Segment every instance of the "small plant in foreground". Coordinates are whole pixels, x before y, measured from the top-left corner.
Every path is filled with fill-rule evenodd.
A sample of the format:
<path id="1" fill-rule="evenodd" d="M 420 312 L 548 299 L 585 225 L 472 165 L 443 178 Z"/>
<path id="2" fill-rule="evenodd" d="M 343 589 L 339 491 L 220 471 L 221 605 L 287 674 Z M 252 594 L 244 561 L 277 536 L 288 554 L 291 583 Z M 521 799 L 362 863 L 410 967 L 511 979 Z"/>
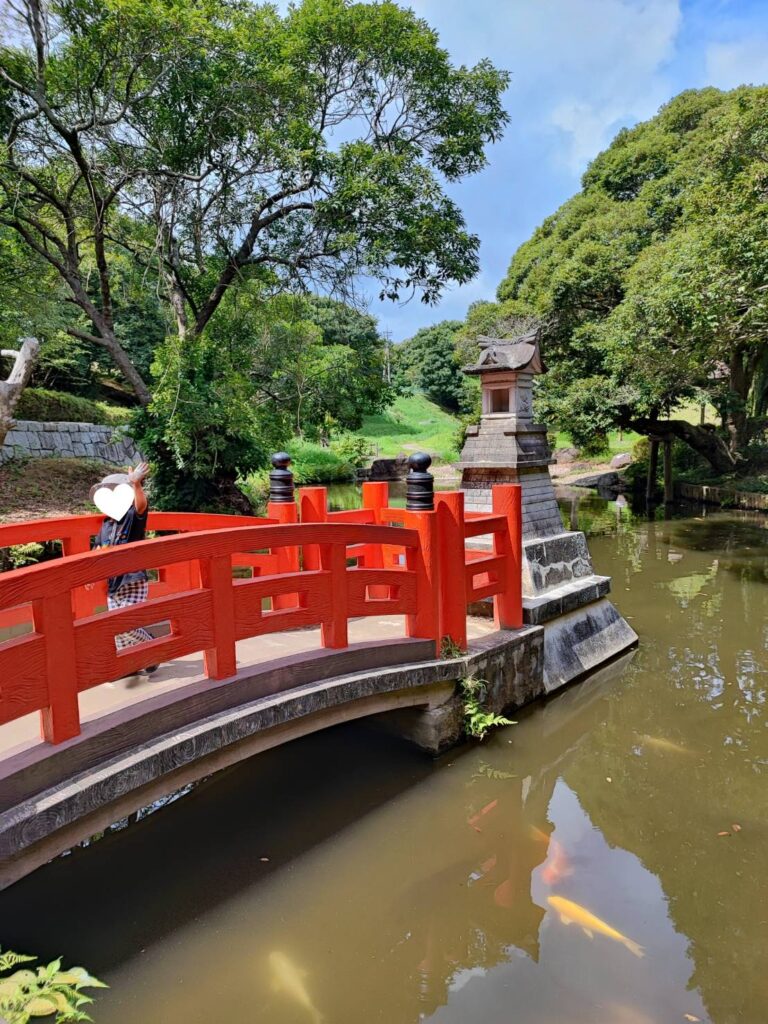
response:
<path id="1" fill-rule="evenodd" d="M 441 659 L 448 660 L 462 657 L 466 653 L 450 636 L 445 636 L 441 638 L 440 651 L 440 655 Z"/>
<path id="2" fill-rule="evenodd" d="M 82 988 L 106 988 L 106 984 L 91 976 L 83 967 L 74 967 L 65 971 L 61 971 L 61 960 L 57 959 L 46 966 L 39 966 L 34 970 L 22 968 L 0 979 L 0 1020 L 9 1024 L 26 1024 L 34 1018 L 47 1018 L 57 1022 L 86 1022 L 92 1019 L 82 1008 L 94 1001 L 82 992 Z M 11 971 L 20 964 L 35 961 L 36 957 L 7 951 L 0 954 L 0 973 Z"/>
<path id="3" fill-rule="evenodd" d="M 460 682 L 462 698 L 464 706 L 464 726 L 466 734 L 479 740 L 484 739 L 488 731 L 494 727 L 512 725 L 517 723 L 503 716 L 490 711 L 483 706 L 487 692 L 487 681 L 472 677 L 468 677 Z"/>

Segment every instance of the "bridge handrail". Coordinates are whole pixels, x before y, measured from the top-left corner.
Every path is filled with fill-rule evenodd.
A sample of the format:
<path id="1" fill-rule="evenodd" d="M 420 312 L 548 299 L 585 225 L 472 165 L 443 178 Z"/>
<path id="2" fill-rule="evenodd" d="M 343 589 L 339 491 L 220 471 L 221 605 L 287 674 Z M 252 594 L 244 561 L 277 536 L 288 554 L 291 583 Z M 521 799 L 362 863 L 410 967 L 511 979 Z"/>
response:
<path id="1" fill-rule="evenodd" d="M 93 550 L 64 559 L 45 562 L 0 575 L 0 609 L 11 607 L 113 577 L 147 568 L 195 560 L 204 557 L 231 555 L 255 549 L 330 544 L 394 544 L 411 548 L 419 544 L 417 531 L 385 526 L 328 523 L 322 524 L 292 524 L 210 530 L 146 540 L 119 546 Z"/>
<path id="2" fill-rule="evenodd" d="M 84 514 L 32 520 L 19 523 L 0 524 L 0 549 L 28 543 L 42 543 L 59 540 L 66 542 L 76 538 L 86 540 L 88 545 L 81 550 L 88 550 L 90 539 L 98 533 L 104 520 L 100 514 Z M 276 524 L 277 520 L 270 518 L 203 513 L 160 512 L 150 511 L 147 524 L 148 531 L 173 532 L 190 532 L 214 529 L 226 529 L 243 526 Z M 80 553 L 70 550 L 64 550 L 65 555 Z"/>
<path id="3" fill-rule="evenodd" d="M 368 614 L 406 614 L 408 635 L 438 641 L 437 602 L 434 584 L 434 514 L 416 513 L 410 515 L 414 528 L 336 523 L 243 527 L 147 540 L 120 547 L 99 549 L 0 575 L 0 608 L 31 602 L 35 631 L 0 644 L 0 724 L 40 710 L 43 738 L 56 744 L 80 733 L 78 692 L 163 660 L 169 660 L 203 650 L 207 677 L 226 679 L 236 674 L 235 645 L 239 639 L 301 627 L 320 625 L 324 647 L 346 647 L 348 618 Z M 90 583 L 147 566 L 189 562 L 198 565 L 197 587 L 77 620 L 73 612 L 71 591 Z M 252 547 L 308 549 L 317 553 L 317 568 L 243 580 L 232 579 L 232 555 Z M 346 566 L 349 545 L 397 545 L 406 550 L 406 567 L 371 569 Z M 114 636 L 158 621 L 171 621 L 171 634 L 116 652 Z M 264 610 L 264 599 L 291 595 L 291 605 Z M 375 594 L 386 587 L 387 597 Z"/>

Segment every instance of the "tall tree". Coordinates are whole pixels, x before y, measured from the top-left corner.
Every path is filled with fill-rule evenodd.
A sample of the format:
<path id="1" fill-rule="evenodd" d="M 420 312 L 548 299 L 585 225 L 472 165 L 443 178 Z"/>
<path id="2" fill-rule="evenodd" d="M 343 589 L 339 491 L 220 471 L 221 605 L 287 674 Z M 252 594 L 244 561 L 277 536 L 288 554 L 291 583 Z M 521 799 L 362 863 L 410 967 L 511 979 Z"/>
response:
<path id="1" fill-rule="evenodd" d="M 432 401 L 454 411 L 465 408 L 467 400 L 466 379 L 462 373 L 456 346 L 456 334 L 463 326 L 461 321 L 443 321 L 434 325 L 418 330 L 414 336 L 401 343 L 395 350 L 395 380 L 399 385 L 420 390 Z"/>
<path id="2" fill-rule="evenodd" d="M 581 444 L 599 444 L 611 428 L 633 429 L 655 437 L 679 437 L 705 457 L 717 472 L 729 472 L 746 464 L 749 440 L 763 414 L 768 338 L 768 87 L 745 87 L 726 93 L 713 89 L 681 93 L 649 121 L 619 133 L 609 148 L 595 159 L 584 175 L 582 190 L 545 221 L 516 252 L 498 292 L 499 304 L 481 303 L 471 311 L 464 334 L 487 333 L 514 314 L 531 314 L 543 319 L 545 353 L 550 369 L 538 392 L 542 409 Z M 721 413 L 723 430 L 688 422 L 674 412 L 690 400 L 711 402 Z"/>
<path id="3" fill-rule="evenodd" d="M 478 243 L 442 186 L 484 166 L 486 145 L 498 138 L 508 118 L 499 101 L 508 77 L 484 60 L 473 68 L 454 67 L 427 24 L 393 3 L 352 3 L 347 0 L 302 0 L 281 17 L 273 5 L 226 0 L 9 0 L 8 44 L 0 51 L 0 220 L 55 270 L 91 329 L 72 323 L 70 334 L 105 347 L 145 406 L 151 390 L 121 341 L 121 312 L 113 297 L 116 253 L 128 252 L 171 306 L 177 337 L 183 347 L 201 337 L 230 288 L 254 278 L 273 290 L 310 284 L 337 291 L 361 273 L 374 276 L 390 299 L 417 292 L 425 302 L 435 302 L 448 281 L 465 282 L 476 273 Z"/>

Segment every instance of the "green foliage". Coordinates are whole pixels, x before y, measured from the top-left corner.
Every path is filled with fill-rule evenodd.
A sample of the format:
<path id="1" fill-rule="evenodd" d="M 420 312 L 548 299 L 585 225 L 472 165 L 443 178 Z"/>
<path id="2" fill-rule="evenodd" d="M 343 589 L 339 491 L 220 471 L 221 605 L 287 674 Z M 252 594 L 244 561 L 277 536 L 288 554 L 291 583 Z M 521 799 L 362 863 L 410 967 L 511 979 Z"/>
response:
<path id="1" fill-rule="evenodd" d="M 270 405 L 279 418 L 283 434 L 328 439 L 334 431 L 359 429 L 365 415 L 382 411 L 391 399 L 391 391 L 383 380 L 383 341 L 372 318 L 342 303 L 316 297 L 281 296 L 269 299 L 255 286 L 248 286 L 224 303 L 214 329 L 215 337 L 249 344 L 249 353 L 244 354 L 258 403 Z"/>
<path id="2" fill-rule="evenodd" d="M 364 274 L 376 278 L 385 297 L 418 296 L 434 303 L 450 282 L 466 283 L 478 270 L 478 243 L 445 186 L 484 167 L 486 147 L 500 136 L 508 119 L 501 100 L 509 76 L 484 59 L 474 67 L 454 67 L 434 32 L 409 9 L 391 2 L 370 4 L 338 0 L 301 0 L 282 13 L 272 4 L 226 0 L 56 1 L 42 7 L 41 19 L 19 17 L 0 54 L 6 74 L 0 85 L 0 125 L 6 154 L 0 170 L 0 221 L 57 276 L 62 289 L 147 405 L 149 398 L 139 372 L 148 367 L 164 327 L 155 296 L 167 303 L 180 338 L 197 339 L 213 324 L 225 295 L 255 281 L 273 292 L 312 287 L 332 294 Z M 365 361 L 355 344 L 324 338 L 326 348 L 350 347 Z"/>
<path id="3" fill-rule="evenodd" d="M 517 724 L 504 716 L 493 713 L 485 708 L 484 704 L 487 694 L 487 682 L 473 677 L 468 677 L 461 681 L 460 687 L 464 710 L 464 727 L 467 735 L 478 740 L 483 740 L 490 729 L 497 727 Z"/>
<path id="4" fill-rule="evenodd" d="M 10 1024 L 28 1024 L 31 1019 L 46 1018 L 59 1022 L 89 1021 L 93 1019 L 83 1009 L 94 1001 L 81 990 L 88 988 L 106 988 L 106 984 L 91 976 L 83 967 L 74 967 L 67 970 L 61 970 L 61 960 L 57 959 L 45 966 L 39 966 L 34 970 L 22 968 L 0 979 L 0 1014 Z M 0 972 L 10 972 L 21 963 L 31 962 L 38 958 L 6 951 L 0 955 Z"/>
<path id="5" fill-rule="evenodd" d="M 421 391 L 433 402 L 452 411 L 467 410 L 467 404 L 473 400 L 467 386 L 467 379 L 462 372 L 456 348 L 456 334 L 462 327 L 461 321 L 443 321 L 433 326 L 421 329 L 411 338 L 403 342 L 393 350 L 393 366 L 396 386 L 402 390 Z"/>
<path id="6" fill-rule="evenodd" d="M 134 421 L 133 434 L 139 448 L 151 461 L 153 469 L 153 504 L 160 509 L 248 511 L 248 504 L 236 487 L 237 479 L 267 464 L 272 438 L 266 415 L 262 418 L 252 401 L 252 389 L 247 372 L 248 344 L 229 338 L 230 344 L 218 344 L 209 334 L 182 345 L 173 336 L 159 349 L 153 369 L 157 382 L 153 403 L 149 410 L 140 410 Z"/>
<path id="7" fill-rule="evenodd" d="M 539 386 L 537 402 L 554 427 L 569 431 L 579 447 L 601 446 L 609 430 L 619 427 L 651 432 L 653 422 L 678 413 L 687 402 L 705 400 L 717 407 L 727 428 L 725 443 L 694 423 L 672 431 L 716 465 L 734 468 L 746 455 L 750 415 L 761 415 L 765 400 L 763 367 L 768 366 L 768 228 L 766 141 L 768 87 L 744 87 L 724 93 L 714 89 L 684 92 L 662 108 L 654 119 L 620 132 L 609 148 L 595 159 L 584 176 L 582 190 L 545 221 L 516 252 L 498 292 L 498 304 L 480 303 L 471 308 L 463 335 L 470 339 L 520 315 L 537 316 L 543 324 L 545 356 L 551 371 Z"/>
<path id="8" fill-rule="evenodd" d="M 62 392 L 53 391 L 41 388 L 27 388 L 23 392 L 15 411 L 16 419 L 55 422 L 82 422 L 116 427 L 126 425 L 132 417 L 129 410 Z"/>
<path id="9" fill-rule="evenodd" d="M 359 468 L 365 465 L 373 454 L 373 447 L 365 438 L 349 433 L 345 433 L 332 440 L 330 447 L 334 455 L 355 468 Z"/>
<path id="10" fill-rule="evenodd" d="M 291 456 L 291 468 L 296 486 L 315 484 L 344 483 L 354 480 L 356 463 L 351 456 L 358 457 L 362 446 L 367 449 L 367 443 L 358 438 L 345 438 L 329 447 L 301 439 L 292 439 L 285 448 Z M 265 467 L 247 475 L 238 482 L 240 487 L 255 507 L 264 508 L 268 497 L 269 487 L 269 469 Z"/>
<path id="11" fill-rule="evenodd" d="M 25 544 L 12 546 L 9 550 L 8 554 L 11 565 L 14 569 L 38 563 L 41 559 L 45 551 L 44 545 L 39 543 L 32 542 Z"/>
<path id="12" fill-rule="evenodd" d="M 354 478 L 354 464 L 334 447 L 325 447 L 319 444 L 300 439 L 293 439 L 286 448 L 292 459 L 291 467 L 296 485 L 315 483 L 345 482 Z"/>
<path id="13" fill-rule="evenodd" d="M 444 636 L 441 640 L 440 649 L 440 657 L 443 659 L 455 659 L 460 657 L 466 652 L 448 636 Z"/>

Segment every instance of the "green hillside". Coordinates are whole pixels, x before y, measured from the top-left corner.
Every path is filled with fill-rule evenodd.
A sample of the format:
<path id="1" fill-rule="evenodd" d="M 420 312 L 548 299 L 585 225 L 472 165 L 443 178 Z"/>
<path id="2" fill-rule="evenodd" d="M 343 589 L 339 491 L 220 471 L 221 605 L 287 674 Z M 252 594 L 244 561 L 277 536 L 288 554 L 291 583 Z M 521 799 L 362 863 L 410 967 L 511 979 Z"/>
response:
<path id="1" fill-rule="evenodd" d="M 448 413 L 422 395 L 398 396 L 390 408 L 379 414 L 365 417 L 362 427 L 356 434 L 370 442 L 376 456 L 393 457 L 401 453 L 409 454 L 421 450 L 429 452 L 434 458 L 444 461 L 450 461 L 457 458 L 457 433 L 459 422 L 457 417 Z"/>

